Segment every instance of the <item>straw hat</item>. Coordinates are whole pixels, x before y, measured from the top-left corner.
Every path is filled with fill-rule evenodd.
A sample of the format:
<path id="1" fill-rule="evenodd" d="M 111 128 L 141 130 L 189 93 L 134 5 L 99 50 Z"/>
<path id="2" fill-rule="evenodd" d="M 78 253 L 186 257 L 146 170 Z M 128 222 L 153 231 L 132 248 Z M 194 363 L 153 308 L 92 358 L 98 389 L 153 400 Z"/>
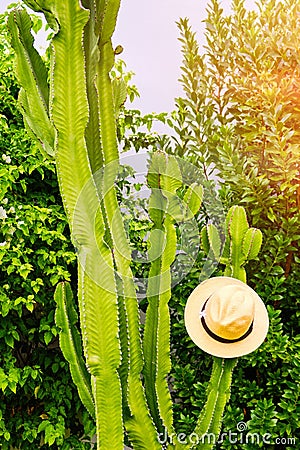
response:
<path id="1" fill-rule="evenodd" d="M 212 355 L 224 358 L 232 358 L 242 356 L 252 352 L 260 346 L 267 334 L 269 323 L 267 311 L 263 302 L 256 292 L 243 282 L 231 277 L 214 277 L 203 282 L 195 288 L 188 299 L 185 310 L 185 324 L 188 334 L 198 347 Z"/>

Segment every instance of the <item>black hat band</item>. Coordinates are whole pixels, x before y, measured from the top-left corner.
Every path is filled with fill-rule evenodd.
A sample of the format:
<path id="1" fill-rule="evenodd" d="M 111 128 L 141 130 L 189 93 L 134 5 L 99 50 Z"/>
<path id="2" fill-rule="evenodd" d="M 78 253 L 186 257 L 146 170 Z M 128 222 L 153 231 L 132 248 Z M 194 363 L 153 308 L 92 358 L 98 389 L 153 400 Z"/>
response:
<path id="1" fill-rule="evenodd" d="M 212 332 L 207 325 L 203 313 L 200 318 L 201 320 L 202 325 L 207 334 L 215 340 L 222 343 L 233 343 L 238 342 L 243 340 L 248 336 L 249 336 L 253 329 L 253 320 L 249 327 L 247 331 L 240 337 L 235 339 L 226 339 L 219 336 Z M 209 297 L 204 304 L 201 312 L 202 314 L 205 310 L 206 305 L 209 299 Z"/>

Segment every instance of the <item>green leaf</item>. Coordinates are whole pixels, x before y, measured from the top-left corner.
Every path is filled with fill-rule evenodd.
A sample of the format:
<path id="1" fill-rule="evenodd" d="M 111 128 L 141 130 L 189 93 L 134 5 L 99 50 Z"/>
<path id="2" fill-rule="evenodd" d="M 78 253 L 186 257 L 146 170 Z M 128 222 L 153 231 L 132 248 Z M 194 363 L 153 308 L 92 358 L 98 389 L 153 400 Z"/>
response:
<path id="1" fill-rule="evenodd" d="M 58 32 L 58 24 L 51 10 L 55 1 L 56 0 L 23 0 L 24 4 L 25 4 L 34 11 L 39 13 L 43 13 L 46 19 L 49 26 L 54 32 Z"/>
<path id="2" fill-rule="evenodd" d="M 160 171 L 160 183 L 158 187 L 165 191 L 170 193 L 175 194 L 177 190 L 182 186 L 182 178 L 180 168 L 178 163 L 175 157 L 170 155 L 165 155 L 165 169 Z"/>
<path id="3" fill-rule="evenodd" d="M 44 333 L 44 341 L 47 346 L 52 340 L 53 338 L 53 336 L 52 332 L 48 331 Z"/>
<path id="4" fill-rule="evenodd" d="M 147 177 L 147 182 L 149 187 L 153 189 L 158 189 L 160 185 L 160 176 L 161 174 L 166 172 L 166 156 L 164 152 L 160 151 L 157 151 L 151 155 L 151 158 L 148 170 Z"/>
<path id="5" fill-rule="evenodd" d="M 8 346 L 12 348 L 14 348 L 14 338 L 10 335 L 6 335 L 5 337 L 5 341 Z"/>

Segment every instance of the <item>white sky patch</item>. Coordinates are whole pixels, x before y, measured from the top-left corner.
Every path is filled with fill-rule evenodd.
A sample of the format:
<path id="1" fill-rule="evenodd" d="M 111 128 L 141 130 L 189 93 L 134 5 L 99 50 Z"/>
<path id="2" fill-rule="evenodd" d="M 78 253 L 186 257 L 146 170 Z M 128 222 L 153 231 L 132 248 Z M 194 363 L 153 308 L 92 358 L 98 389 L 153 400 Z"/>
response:
<path id="1" fill-rule="evenodd" d="M 179 34 L 176 24 L 179 18 L 188 17 L 192 28 L 197 34 L 200 47 L 203 43 L 205 26 L 203 22 L 206 16 L 206 8 L 209 0 L 153 0 L 149 2 L 138 0 L 122 0 L 116 29 L 113 38 L 113 43 L 115 47 L 120 43 L 124 49 L 120 56 L 126 62 L 128 70 L 134 71 L 136 75 L 133 80 L 140 92 L 141 97 L 135 100 L 133 107 L 139 109 L 145 114 L 155 112 L 172 111 L 175 105 L 174 98 L 182 95 L 182 90 L 178 80 L 180 76 L 180 66 L 182 61 L 180 44 L 178 40 Z M 39 31 L 36 46 L 38 50 L 44 51 L 46 44 L 46 34 Z M 222 0 L 222 6 L 226 14 L 230 13 L 231 0 Z M 11 2 L 10 0 L 0 0 L 0 13 L 4 11 Z M 255 9 L 255 0 L 246 0 L 245 5 L 250 9 Z"/>

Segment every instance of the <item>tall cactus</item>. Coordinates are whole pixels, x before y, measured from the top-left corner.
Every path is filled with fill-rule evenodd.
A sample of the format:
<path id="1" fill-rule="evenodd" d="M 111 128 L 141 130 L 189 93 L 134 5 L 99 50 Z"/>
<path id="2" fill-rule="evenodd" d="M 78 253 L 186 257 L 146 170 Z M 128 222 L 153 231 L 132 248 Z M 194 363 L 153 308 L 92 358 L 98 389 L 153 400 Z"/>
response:
<path id="1" fill-rule="evenodd" d="M 172 405 L 171 398 L 167 383 L 167 376 L 171 368 L 170 351 L 170 318 L 168 304 L 171 294 L 171 266 L 175 259 L 176 253 L 176 235 L 175 222 L 182 222 L 193 217 L 199 210 L 202 199 L 202 187 L 195 183 L 188 187 L 182 201 L 178 197 L 177 192 L 182 186 L 182 177 L 177 158 L 159 151 L 152 156 L 148 174 L 148 184 L 151 189 L 151 194 L 149 202 L 149 215 L 153 225 L 149 239 L 150 246 L 149 251 L 149 257 L 151 264 L 149 275 L 147 292 L 148 304 L 143 342 L 143 346 L 145 362 L 144 371 L 146 393 L 151 412 L 159 430 L 163 427 L 166 435 L 177 436 L 173 427 Z"/>
<path id="2" fill-rule="evenodd" d="M 116 96 L 112 93 L 112 85 L 109 74 L 115 58 L 110 38 L 114 30 L 120 1 L 80 1 L 68 0 L 62 4 L 59 0 L 42 1 L 29 0 L 24 3 L 38 12 L 43 12 L 54 34 L 51 44 L 50 88 L 47 84 L 47 75 L 42 59 L 33 47 L 33 41 L 30 31 L 30 18 L 24 9 L 12 11 L 9 20 L 13 45 L 16 51 L 19 80 L 22 87 L 20 99 L 25 120 L 48 154 L 54 154 L 62 197 L 69 222 L 72 240 L 78 255 L 78 296 L 84 353 L 87 367 L 90 373 L 97 426 L 97 439 L 99 448 L 123 448 L 123 425 L 124 419 L 132 442 L 145 441 L 154 448 L 158 448 L 157 433 L 149 413 L 140 376 L 143 365 L 138 316 L 138 307 L 130 267 L 130 253 L 117 203 L 114 184 L 118 163 L 118 156 L 115 123 Z M 62 302 L 65 288 L 58 288 L 56 294 L 59 310 L 57 316 L 59 325 L 65 330 L 65 324 L 73 325 Z M 78 346 L 71 347 L 72 340 L 61 340 L 65 354 L 72 353 L 68 360 L 72 366 Z M 124 369 L 121 364 L 121 350 L 129 355 Z M 86 386 L 78 373 L 72 375 L 79 386 Z M 126 329 L 120 333 L 119 317 Z M 127 415 L 122 410 L 122 404 L 129 408 Z M 126 335 L 121 344 L 119 337 Z"/>
<path id="3" fill-rule="evenodd" d="M 163 429 L 171 439 L 170 447 L 181 448 L 182 444 L 176 441 L 173 424 L 172 405 L 167 379 L 170 368 L 170 321 L 168 303 L 171 293 L 171 266 L 176 256 L 176 234 L 175 223 L 188 220 L 196 214 L 202 201 L 202 189 L 197 182 L 188 187 L 182 201 L 177 198 L 177 190 L 182 188 L 182 174 L 177 159 L 160 152 L 153 155 L 149 168 L 148 183 L 151 191 L 148 213 L 153 224 L 149 240 L 149 256 L 151 264 L 147 290 L 148 304 L 144 334 L 140 332 L 139 312 L 134 279 L 131 272 L 131 253 L 116 195 L 115 182 L 119 167 L 119 159 L 116 134 L 116 115 L 124 97 L 123 87 L 111 81 L 110 72 L 114 62 L 114 52 L 111 41 L 120 4 L 119 0 L 25 0 L 25 4 L 37 12 L 42 12 L 53 31 L 50 50 L 51 62 L 49 75 L 42 59 L 33 46 L 30 17 L 24 8 L 11 11 L 8 22 L 17 59 L 17 72 L 21 86 L 20 102 L 26 126 L 40 143 L 45 156 L 55 159 L 61 195 L 69 224 L 72 240 L 78 256 L 78 303 L 80 319 L 80 334 L 76 328 L 77 315 L 69 283 L 61 283 L 56 287 L 55 298 L 57 303 L 56 322 L 61 329 L 60 344 L 82 401 L 91 415 L 95 417 L 97 428 L 97 445 L 99 449 L 122 450 L 124 445 L 124 428 L 132 445 L 138 449 L 160 449 L 159 432 Z M 261 242 L 258 230 L 248 229 L 241 209 L 237 208 L 230 211 L 226 222 L 228 230 L 222 260 L 226 265 L 226 274 L 245 280 L 244 263 L 257 255 Z M 226 361 L 215 358 L 207 402 L 196 428 L 199 433 L 218 432 L 224 407 L 228 398 L 232 371 L 235 361 Z M 221 254 L 221 239 L 217 230 L 211 224 L 203 233 L 203 242 L 212 248 L 218 259 Z"/>

